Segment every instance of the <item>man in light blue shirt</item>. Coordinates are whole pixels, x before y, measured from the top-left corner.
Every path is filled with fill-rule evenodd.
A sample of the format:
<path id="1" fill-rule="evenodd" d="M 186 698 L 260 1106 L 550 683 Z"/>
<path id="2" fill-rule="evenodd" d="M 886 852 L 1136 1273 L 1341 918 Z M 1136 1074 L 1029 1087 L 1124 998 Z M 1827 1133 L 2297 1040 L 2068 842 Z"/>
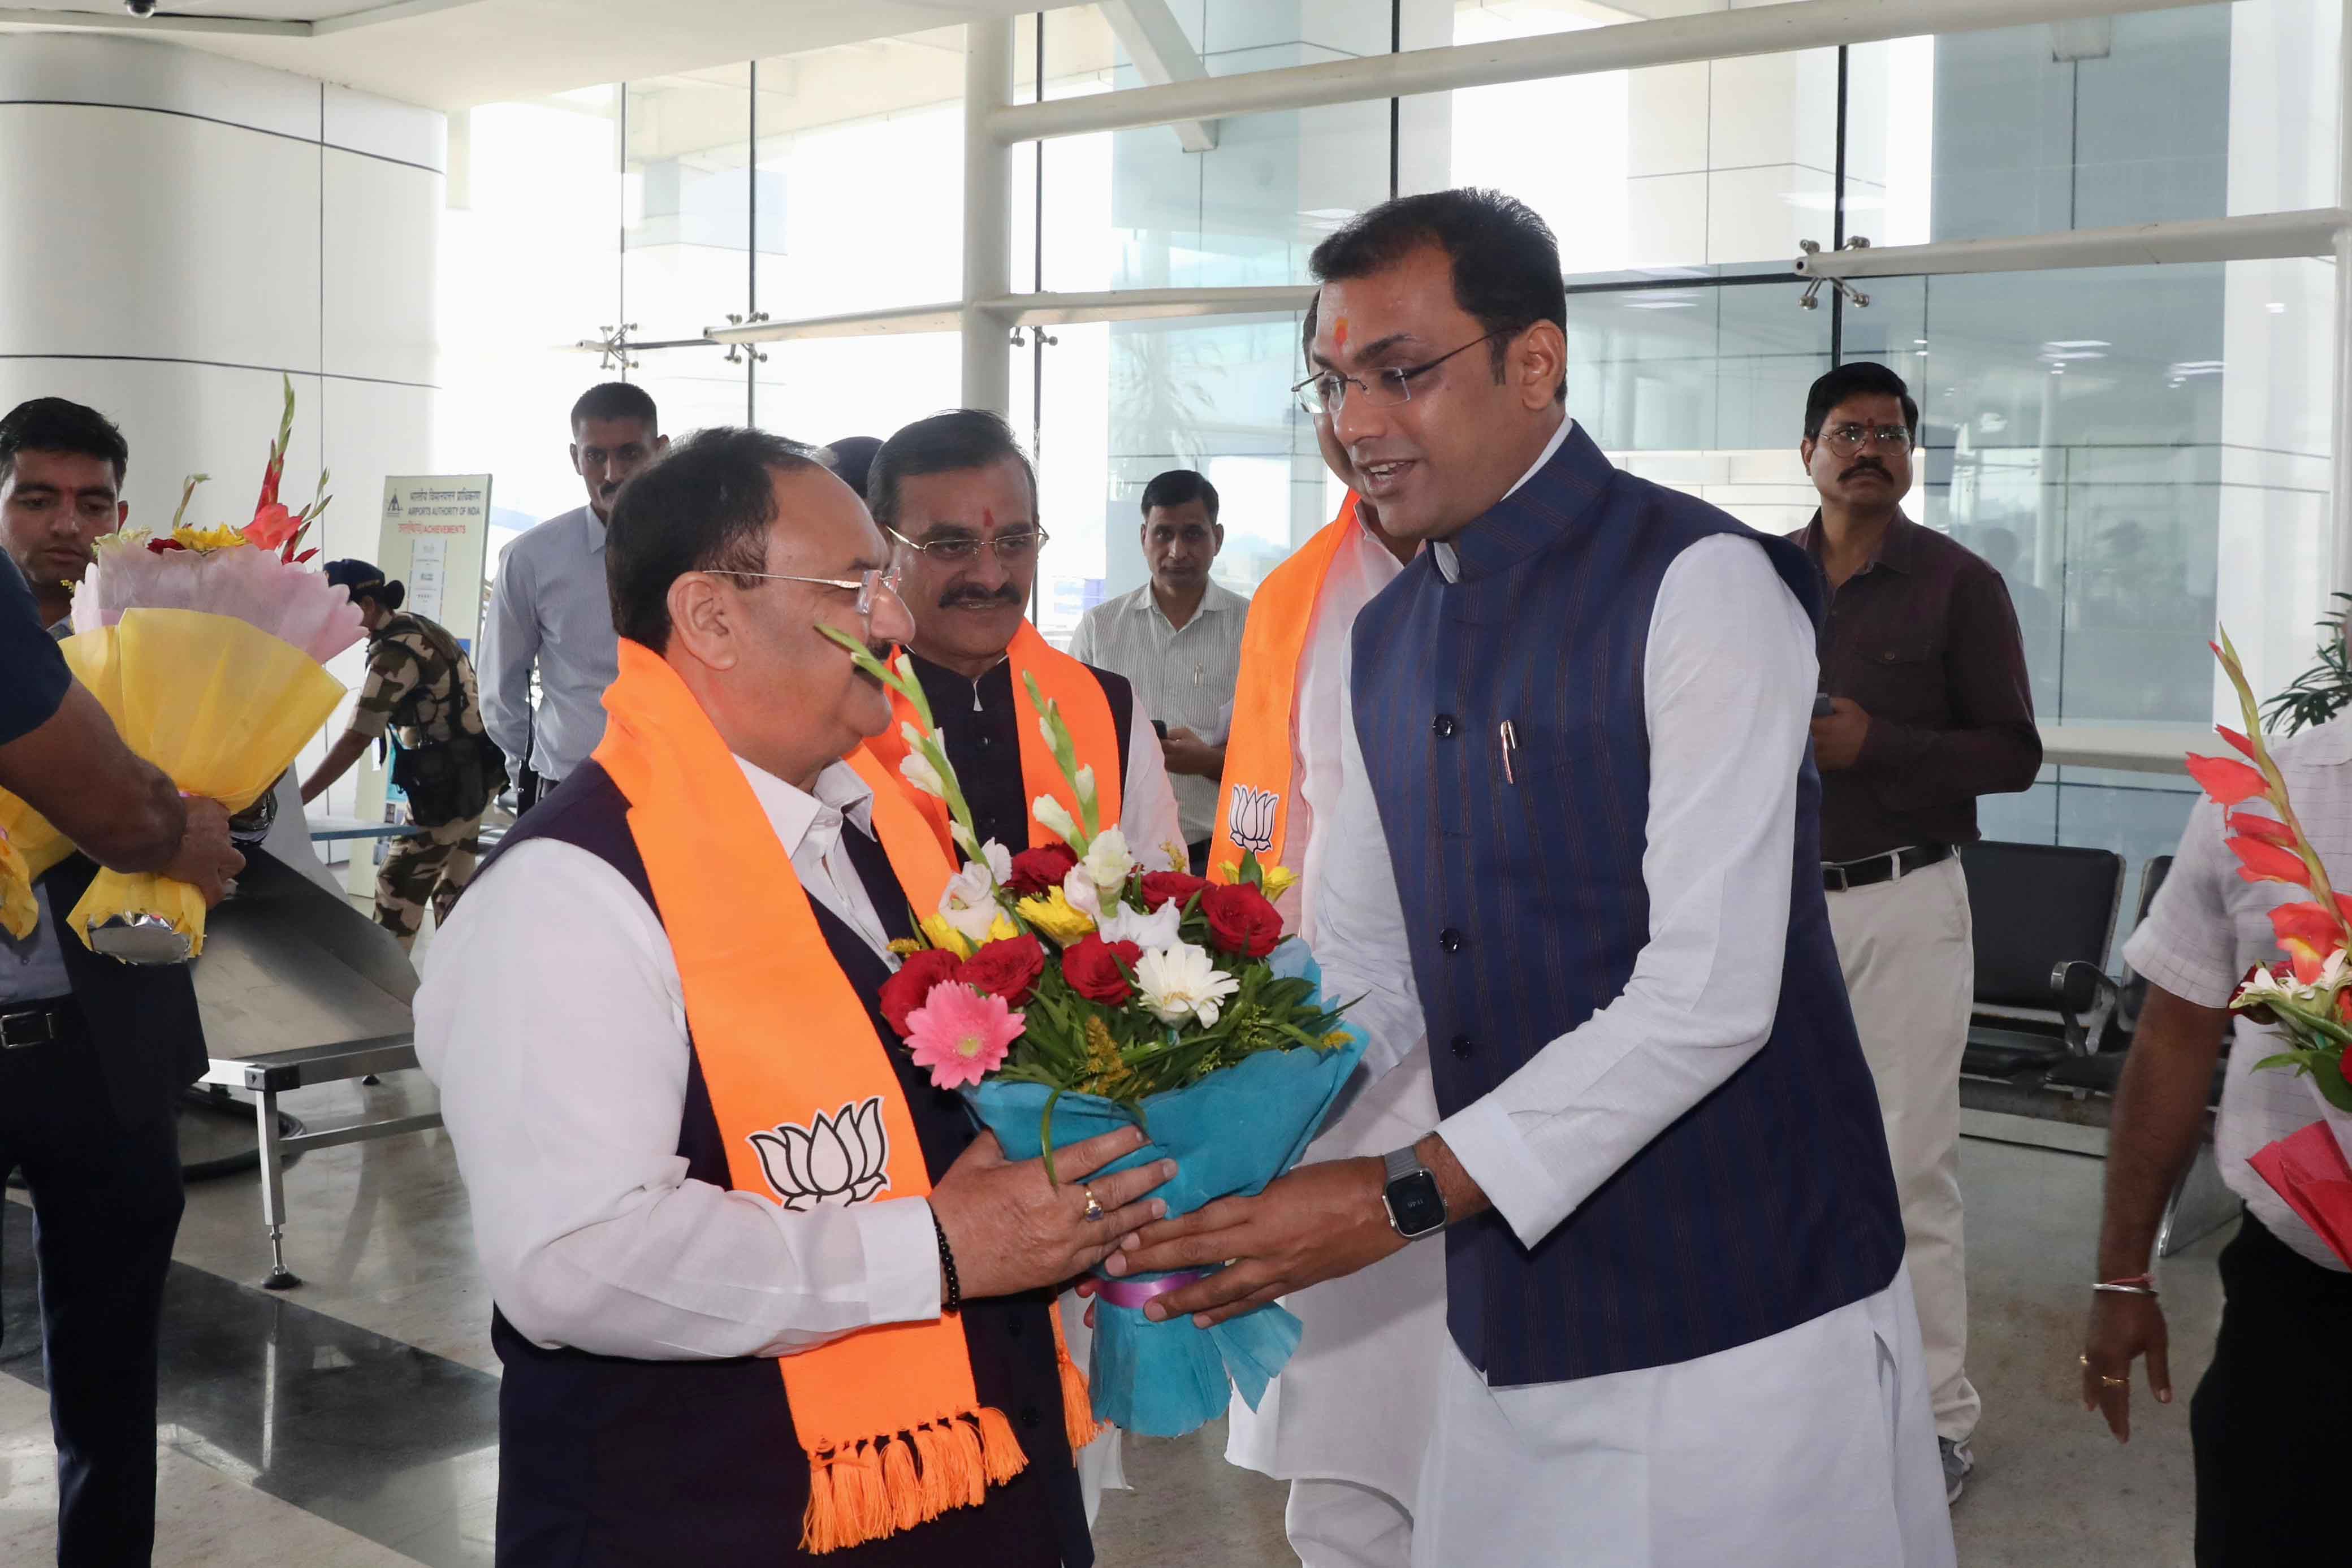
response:
<path id="1" fill-rule="evenodd" d="M 478 667 L 485 727 L 510 759 L 510 771 L 520 783 L 520 810 L 528 810 L 590 757 L 604 734 L 603 694 L 617 673 L 617 642 L 606 587 L 604 556 L 606 520 L 623 483 L 667 447 L 653 400 L 643 389 L 625 382 L 607 382 L 590 389 L 572 409 L 572 462 L 585 484 L 589 504 L 534 526 L 507 549 L 499 564 Z M 538 702 L 532 703 L 533 671 L 537 674 Z"/>

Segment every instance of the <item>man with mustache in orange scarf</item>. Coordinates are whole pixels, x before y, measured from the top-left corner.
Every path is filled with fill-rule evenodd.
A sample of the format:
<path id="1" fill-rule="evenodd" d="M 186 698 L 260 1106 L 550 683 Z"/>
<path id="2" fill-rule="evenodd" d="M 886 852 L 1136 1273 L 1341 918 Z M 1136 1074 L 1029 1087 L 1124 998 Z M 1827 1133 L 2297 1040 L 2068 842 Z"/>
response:
<path id="1" fill-rule="evenodd" d="M 503 1363 L 498 1562 L 505 1568 L 691 1561 L 709 1568 L 967 1563 L 1064 1568 L 1093 1562 L 1071 1450 L 1094 1432 L 1082 1380 L 1060 1351 L 1053 1292 L 1165 1207 L 1148 1194 L 1173 1167 L 1095 1175 L 1141 1139 L 1128 1130 L 1060 1151 L 1058 1188 L 1035 1163 L 1009 1164 L 953 1094 L 933 1088 L 904 1051 L 888 944 L 911 936 L 908 908 L 932 904 L 951 870 L 928 828 L 873 767 L 837 760 L 889 721 L 887 697 L 818 628 L 835 627 L 879 649 L 911 633 L 883 538 L 854 495 L 802 448 L 754 430 L 706 430 L 634 478 L 616 501 L 606 555 L 621 652 L 603 744 L 494 855 L 430 952 L 416 1007 L 419 1057 L 440 1088 L 497 1310 L 492 1336 Z"/>

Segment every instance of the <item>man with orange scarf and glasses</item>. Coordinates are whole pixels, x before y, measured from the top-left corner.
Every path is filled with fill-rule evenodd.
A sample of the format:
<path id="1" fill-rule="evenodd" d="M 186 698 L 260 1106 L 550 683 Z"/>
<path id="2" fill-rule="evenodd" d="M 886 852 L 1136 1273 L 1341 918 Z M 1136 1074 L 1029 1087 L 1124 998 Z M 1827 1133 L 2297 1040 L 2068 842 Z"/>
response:
<path id="1" fill-rule="evenodd" d="M 982 410 L 961 409 L 919 420 L 893 434 L 874 456 L 866 494 L 874 518 L 898 544 L 907 607 L 915 623 L 908 646 L 981 836 L 1014 852 L 1061 842 L 1032 809 L 1042 796 L 1076 816 L 1076 803 L 1042 737 L 1027 683 L 1059 706 L 1082 766 L 1093 768 L 1103 823 L 1118 825 L 1136 859 L 1159 866 L 1167 845 L 1183 853 L 1179 812 L 1151 719 L 1123 676 L 1083 664 L 1050 646 L 1026 617 L 1043 543 L 1034 472 L 1003 418 Z M 893 773 L 908 748 L 898 725 L 914 717 L 901 699 L 894 724 L 868 746 Z M 953 854 L 944 806 L 908 786 L 903 790 Z"/>
<path id="2" fill-rule="evenodd" d="M 1131 1129 L 1062 1150 L 1056 1187 L 1035 1163 L 1013 1164 L 903 1050 L 890 947 L 951 874 L 934 837 L 869 759 L 839 760 L 891 720 L 886 696 L 818 627 L 839 628 L 879 649 L 911 633 L 883 538 L 852 493 L 802 448 L 758 431 L 705 430 L 635 476 L 615 503 L 605 555 L 621 649 L 604 741 L 489 860 L 429 953 L 415 1010 L 419 1058 L 434 1078 L 467 1189 L 503 1367 L 497 1561 L 505 1568 L 693 1561 L 698 1568 L 968 1563 L 1058 1568 L 1093 1562 L 1071 1449 L 1093 1434 L 1082 1379 L 1061 1354 L 1053 1291 L 1165 1207 L 1149 1193 L 1171 1172 L 1165 1161 L 1124 1176 L 1096 1174 L 1141 1140 Z"/>
<path id="3" fill-rule="evenodd" d="M 1254 1410 L 1236 1398 L 1230 1415 L 1228 1460 L 1292 1482 L 1285 1526 L 1305 1568 L 1408 1568 L 1412 1538 L 1411 1507 L 1433 1404 L 1434 1354 L 1444 1335 L 1444 1260 L 1434 1249 L 1407 1249 L 1357 1274 L 1324 1282 L 1284 1300 L 1305 1324 L 1299 1349 Z M 1315 946 L 1330 857 L 1353 852 L 1328 831 L 1340 786 L 1342 703 L 1356 613 L 1402 571 L 1416 548 L 1384 533 L 1374 507 L 1357 495 L 1355 468 L 1318 403 L 1308 407 L 1327 465 L 1349 489 L 1337 516 L 1260 584 L 1246 622 L 1210 874 L 1229 881 L 1245 849 L 1300 874 L 1277 902 L 1287 927 Z M 1333 1121 L 1309 1148 L 1308 1161 L 1381 1155 L 1412 1140 L 1438 1119 L 1425 1039 L 1375 1081 L 1360 1069 Z M 1303 340 L 1311 352 L 1318 308 L 1309 304 Z"/>

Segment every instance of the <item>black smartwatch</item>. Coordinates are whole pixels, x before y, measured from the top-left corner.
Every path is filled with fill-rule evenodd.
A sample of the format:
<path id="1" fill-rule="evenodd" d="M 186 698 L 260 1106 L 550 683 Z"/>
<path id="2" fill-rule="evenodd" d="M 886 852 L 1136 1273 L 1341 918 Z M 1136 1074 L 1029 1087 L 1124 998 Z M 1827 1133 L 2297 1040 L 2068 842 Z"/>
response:
<path id="1" fill-rule="evenodd" d="M 1404 1239 L 1411 1240 L 1443 1230 L 1448 1219 L 1445 1206 L 1434 1175 L 1423 1165 L 1413 1148 L 1409 1146 L 1384 1156 L 1386 1181 L 1383 1196 L 1391 1226 Z"/>

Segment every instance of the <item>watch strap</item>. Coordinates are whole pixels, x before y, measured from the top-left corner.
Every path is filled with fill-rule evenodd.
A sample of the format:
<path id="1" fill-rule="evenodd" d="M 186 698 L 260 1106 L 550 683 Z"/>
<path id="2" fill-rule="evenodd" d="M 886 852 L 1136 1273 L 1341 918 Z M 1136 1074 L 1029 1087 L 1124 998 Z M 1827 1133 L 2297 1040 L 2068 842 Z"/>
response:
<path id="1" fill-rule="evenodd" d="M 1391 1184 L 1424 1168 L 1412 1146 L 1408 1145 L 1384 1155 L 1384 1183 Z"/>

